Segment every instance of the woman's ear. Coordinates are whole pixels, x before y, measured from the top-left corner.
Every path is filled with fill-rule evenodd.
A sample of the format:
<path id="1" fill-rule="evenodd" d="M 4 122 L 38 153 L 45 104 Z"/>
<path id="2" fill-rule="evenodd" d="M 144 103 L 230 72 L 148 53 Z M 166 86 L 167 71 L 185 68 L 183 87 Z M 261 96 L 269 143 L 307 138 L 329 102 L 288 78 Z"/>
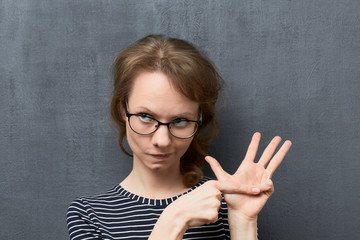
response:
<path id="1" fill-rule="evenodd" d="M 121 100 L 121 102 L 119 106 L 120 108 L 120 113 L 122 118 L 126 123 L 126 109 L 125 111 L 126 107 L 126 100 Z"/>

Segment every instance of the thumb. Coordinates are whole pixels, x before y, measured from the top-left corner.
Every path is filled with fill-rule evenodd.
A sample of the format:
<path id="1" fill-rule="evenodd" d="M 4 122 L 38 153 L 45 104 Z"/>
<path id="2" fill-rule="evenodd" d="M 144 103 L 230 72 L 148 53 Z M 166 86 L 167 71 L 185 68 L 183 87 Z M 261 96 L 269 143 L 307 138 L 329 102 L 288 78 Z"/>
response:
<path id="1" fill-rule="evenodd" d="M 210 156 L 206 156 L 205 159 L 207 161 L 216 177 L 219 181 L 225 177 L 226 177 L 227 174 L 223 169 L 219 163 L 216 159 Z"/>

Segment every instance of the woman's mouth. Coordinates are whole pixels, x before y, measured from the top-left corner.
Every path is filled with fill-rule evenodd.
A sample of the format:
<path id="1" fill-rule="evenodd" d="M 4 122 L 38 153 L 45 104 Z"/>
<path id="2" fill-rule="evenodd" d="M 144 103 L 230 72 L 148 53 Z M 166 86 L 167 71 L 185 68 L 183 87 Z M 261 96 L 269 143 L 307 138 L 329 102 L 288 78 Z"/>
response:
<path id="1" fill-rule="evenodd" d="M 170 154 L 151 154 L 151 156 L 159 160 L 165 160 L 169 158 L 170 156 Z"/>

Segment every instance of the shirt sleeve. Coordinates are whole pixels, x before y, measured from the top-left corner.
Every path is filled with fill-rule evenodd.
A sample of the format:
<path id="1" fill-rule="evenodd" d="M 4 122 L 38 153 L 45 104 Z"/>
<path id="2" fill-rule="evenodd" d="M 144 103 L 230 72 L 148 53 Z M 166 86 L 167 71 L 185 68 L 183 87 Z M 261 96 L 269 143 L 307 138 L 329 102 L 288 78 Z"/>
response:
<path id="1" fill-rule="evenodd" d="M 85 203 L 83 199 L 79 199 L 72 202 L 69 207 L 67 213 L 67 226 L 69 234 L 70 239 L 73 240 L 99 239 L 102 239 L 100 232 L 97 226 L 91 218 L 89 212 L 91 212 L 89 205 Z"/>
<path id="2" fill-rule="evenodd" d="M 223 223 L 225 234 L 226 239 L 230 239 L 230 231 L 228 221 L 228 212 L 227 205 L 223 197 L 221 207 L 219 213 L 219 218 L 221 218 Z"/>

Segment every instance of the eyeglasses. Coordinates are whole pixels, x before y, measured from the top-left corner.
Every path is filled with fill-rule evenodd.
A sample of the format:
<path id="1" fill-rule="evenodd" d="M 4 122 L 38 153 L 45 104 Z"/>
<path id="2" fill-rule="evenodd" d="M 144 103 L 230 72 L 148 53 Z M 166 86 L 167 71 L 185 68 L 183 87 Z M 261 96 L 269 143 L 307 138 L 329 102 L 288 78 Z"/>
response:
<path id="1" fill-rule="evenodd" d="M 152 117 L 148 114 L 144 113 L 134 114 L 128 112 L 127 106 L 127 102 L 125 100 L 125 109 L 129 124 L 130 128 L 136 133 L 142 135 L 148 135 L 153 133 L 162 125 L 168 126 L 167 127 L 172 136 L 180 139 L 184 139 L 191 138 L 195 134 L 199 127 L 202 123 L 202 111 L 199 121 L 190 120 L 183 118 L 179 118 L 167 123 L 163 123 Z"/>

